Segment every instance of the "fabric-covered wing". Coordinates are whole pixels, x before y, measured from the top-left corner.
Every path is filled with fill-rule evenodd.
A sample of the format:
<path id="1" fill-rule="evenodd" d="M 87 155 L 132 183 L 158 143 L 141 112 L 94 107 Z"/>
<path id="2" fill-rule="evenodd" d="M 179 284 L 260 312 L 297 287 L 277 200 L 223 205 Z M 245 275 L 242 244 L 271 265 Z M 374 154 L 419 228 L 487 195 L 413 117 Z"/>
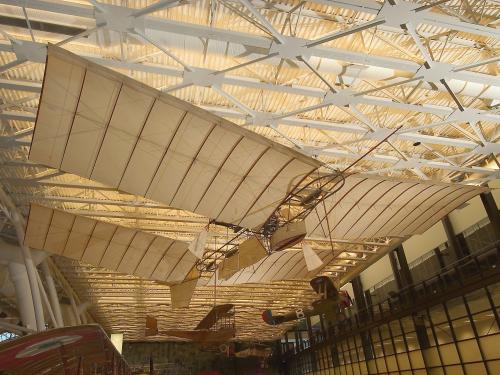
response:
<path id="1" fill-rule="evenodd" d="M 251 237 L 239 245 L 238 253 L 224 259 L 218 266 L 218 277 L 221 279 L 227 279 L 240 270 L 254 264 L 268 255 L 265 248 L 257 237 Z"/>
<path id="2" fill-rule="evenodd" d="M 221 285 L 231 285 L 247 283 L 261 283 L 286 280 L 310 279 L 320 272 L 321 268 L 312 271 L 308 271 L 302 250 L 282 250 L 284 251 L 275 252 L 251 266 L 245 268 L 236 273 L 228 279 L 217 281 Z M 333 260 L 332 250 L 319 250 L 315 252 L 322 260 L 325 265 Z M 213 285 L 214 280 L 213 278 L 208 281 L 208 285 Z"/>
<path id="3" fill-rule="evenodd" d="M 197 107 L 56 47 L 49 46 L 43 89 L 29 157 L 32 161 L 97 181 L 120 190 L 152 199 L 170 206 L 194 212 L 215 220 L 248 228 L 258 227 L 266 220 L 286 196 L 301 180 L 319 167 L 321 163 L 245 129 Z"/>
<path id="4" fill-rule="evenodd" d="M 199 280 L 200 273 L 195 266 L 186 277 L 184 282 L 179 283 L 170 285 L 170 289 L 171 305 L 172 308 L 188 308 Z"/>
<path id="5" fill-rule="evenodd" d="M 182 281 L 194 266 L 197 259 L 193 254 L 189 252 L 187 243 L 104 222 L 41 206 L 32 203 L 24 242 L 27 246 L 70 258 L 107 269 L 158 281 L 175 282 Z"/>
<path id="6" fill-rule="evenodd" d="M 181 283 L 170 286 L 171 304 L 171 308 L 188 308 L 197 285 L 199 279 L 193 279 L 191 280 L 185 281 Z"/>
<path id="7" fill-rule="evenodd" d="M 309 236 L 316 237 L 329 238 L 328 225 L 333 238 L 348 240 L 396 236 L 403 237 L 424 232 L 448 213 L 473 197 L 488 189 L 468 185 L 435 183 L 423 181 L 406 181 L 363 175 L 351 175 L 346 178 L 344 186 L 331 197 L 325 200 L 324 205 L 320 204 L 307 216 L 306 225 Z"/>
<path id="8" fill-rule="evenodd" d="M 195 330 L 207 330 L 211 328 L 217 321 L 221 316 L 228 313 L 235 306 L 232 304 L 224 304 L 220 305 L 214 306 L 200 322 L 196 327 Z"/>

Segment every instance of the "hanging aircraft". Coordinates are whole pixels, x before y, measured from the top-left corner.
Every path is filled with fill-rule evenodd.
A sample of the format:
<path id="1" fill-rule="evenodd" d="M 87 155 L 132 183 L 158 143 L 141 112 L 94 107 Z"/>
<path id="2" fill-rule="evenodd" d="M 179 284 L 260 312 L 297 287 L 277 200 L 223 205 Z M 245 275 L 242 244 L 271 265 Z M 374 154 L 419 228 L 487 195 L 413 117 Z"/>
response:
<path id="1" fill-rule="evenodd" d="M 272 310 L 266 310 L 262 313 L 262 317 L 265 322 L 270 325 L 278 325 L 283 323 L 305 318 L 305 317 L 319 315 L 323 316 L 329 324 L 344 320 L 345 316 L 343 310 L 352 305 L 352 301 L 349 295 L 346 291 L 339 291 L 335 286 L 332 278 L 325 276 L 319 276 L 314 278 L 310 281 L 310 285 L 320 298 L 312 302 L 311 306 L 306 308 L 301 308 L 282 315 L 273 315 Z"/>
<path id="2" fill-rule="evenodd" d="M 234 305 L 231 304 L 215 305 L 202 320 L 198 324 L 193 330 L 173 330 L 159 331 L 156 317 L 146 316 L 146 328 L 145 335 L 148 337 L 161 335 L 175 337 L 192 341 L 204 345 L 209 345 L 213 346 L 225 343 L 235 337 L 236 332 L 235 321 L 234 319 L 235 315 Z"/>
<path id="3" fill-rule="evenodd" d="M 112 189 L 152 200 L 172 208 L 189 211 L 207 218 L 207 226 L 189 243 L 117 226 L 46 209 L 31 210 L 25 243 L 32 248 L 44 250 L 108 269 L 177 285 L 181 296 L 189 289 L 188 298 L 179 298 L 178 306 L 188 306 L 198 278 L 217 270 L 222 280 L 270 255 L 298 244 L 309 234 L 326 240 L 397 237 L 424 232 L 447 213 L 445 207 L 456 207 L 483 191 L 477 187 L 402 181 L 351 174 L 349 169 L 366 154 L 343 170 L 330 170 L 326 164 L 195 106 L 53 45 L 48 45 L 43 85 L 29 155 L 30 161 L 103 184 Z M 215 249 L 207 250 L 208 230 L 212 225 L 223 226 L 234 231 L 228 241 Z M 309 245 L 302 243 L 305 261 L 314 257 L 306 267 L 318 271 L 323 262 Z M 395 129 L 367 152 L 373 150 L 399 129 Z M 415 210 L 412 201 L 416 196 L 420 210 Z"/>
<path id="4" fill-rule="evenodd" d="M 202 231 L 188 248 L 199 258 L 198 271 L 213 271 L 215 254 L 225 254 L 220 267 L 236 261 L 234 257 L 244 248 L 244 261 L 237 260 L 239 270 L 254 263 L 273 252 L 283 250 L 303 240 L 307 233 L 304 218 L 320 201 L 333 194 L 344 185 L 344 175 L 339 172 L 317 174 L 323 163 L 279 144 L 181 100 L 84 59 L 53 45 L 49 45 L 44 82 L 29 158 L 32 161 L 105 184 L 118 190 L 148 198 L 175 208 L 187 210 L 207 217 L 210 225 L 223 225 L 238 232 L 228 243 L 212 252 L 205 252 L 208 231 Z"/>

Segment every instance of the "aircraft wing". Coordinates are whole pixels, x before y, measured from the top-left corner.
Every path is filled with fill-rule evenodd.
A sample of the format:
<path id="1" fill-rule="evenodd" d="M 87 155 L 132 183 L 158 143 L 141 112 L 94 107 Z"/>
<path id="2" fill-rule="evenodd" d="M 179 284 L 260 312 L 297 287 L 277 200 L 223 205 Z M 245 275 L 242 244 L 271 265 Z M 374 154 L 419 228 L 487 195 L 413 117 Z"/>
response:
<path id="1" fill-rule="evenodd" d="M 164 282 L 182 282 L 195 265 L 197 259 L 188 249 L 188 243 L 130 228 L 124 227 L 59 210 L 33 204 L 30 208 L 24 244 L 32 248 L 46 251 L 100 267 L 153 280 Z"/>
<path id="2" fill-rule="evenodd" d="M 210 329 L 217 321 L 221 316 L 228 313 L 235 306 L 232 304 L 225 304 L 216 306 L 210 310 L 208 314 L 202 319 L 195 329 L 197 330 Z"/>
<path id="3" fill-rule="evenodd" d="M 169 206 L 197 213 L 219 222 L 229 223 L 248 228 L 260 227 L 286 197 L 302 180 L 320 167 L 322 163 L 305 155 L 281 145 L 211 113 L 55 46 L 49 44 L 45 77 L 29 156 L 29 160 L 57 169 L 96 181 L 125 192 L 146 197 Z"/>
<path id="4" fill-rule="evenodd" d="M 160 332 L 160 334 L 179 338 L 201 343 L 210 342 L 223 342 L 233 338 L 235 333 L 235 329 L 223 329 L 216 331 L 206 330 L 169 330 Z"/>

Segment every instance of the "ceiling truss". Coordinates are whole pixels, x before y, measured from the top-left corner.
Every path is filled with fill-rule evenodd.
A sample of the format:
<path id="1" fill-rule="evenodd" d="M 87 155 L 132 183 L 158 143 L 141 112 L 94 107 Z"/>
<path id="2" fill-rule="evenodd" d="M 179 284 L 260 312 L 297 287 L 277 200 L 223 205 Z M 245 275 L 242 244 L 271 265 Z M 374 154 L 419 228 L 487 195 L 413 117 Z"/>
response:
<path id="1" fill-rule="evenodd" d="M 27 161 L 43 76 L 46 42 L 58 44 L 96 63 L 117 70 L 327 163 L 332 168 L 342 169 L 364 155 L 352 171 L 393 176 L 480 184 L 498 177 L 500 102 L 498 4 L 492 0 L 467 5 L 465 0 L 410 3 L 390 0 L 384 3 L 368 0 L 295 2 L 291 0 L 279 3 L 256 0 L 182 1 L 128 1 L 119 6 L 93 0 L 88 2 L 0 0 L 0 23 L 3 29 L 0 42 L 0 176 L 6 189 L 25 213 L 32 202 L 188 241 L 207 224 L 206 219 L 135 196 L 120 193 L 92 181 L 68 175 Z M 92 314 L 109 329 L 125 330 L 128 339 L 142 339 L 140 317 L 147 312 L 159 313 L 165 325 L 177 319 L 165 307 L 168 287 L 58 258 L 57 265 L 81 297 L 93 303 Z M 332 249 L 332 260 L 323 271 L 336 275 L 343 284 L 404 239 L 395 237 L 355 240 L 307 238 L 315 249 Z M 275 307 L 278 311 L 310 301 L 313 297 L 306 282 L 294 281 L 294 285 L 279 283 L 221 288 L 221 300 L 239 299 L 242 308 L 238 319 L 254 319 L 259 309 Z M 240 337 L 245 340 L 260 334 L 263 340 L 279 335 L 279 329 L 264 331 L 257 321 L 251 330 L 247 324 Z M 205 286 L 195 298 L 196 311 L 186 328 L 201 316 L 211 289 Z M 231 235 L 223 228 L 210 226 L 217 239 L 210 245 L 215 249 Z M 400 129 L 372 153 L 364 154 L 401 125 Z M 279 298 L 270 301 L 268 288 L 275 290 Z M 2 229 L 2 235 L 9 237 L 9 224 Z"/>

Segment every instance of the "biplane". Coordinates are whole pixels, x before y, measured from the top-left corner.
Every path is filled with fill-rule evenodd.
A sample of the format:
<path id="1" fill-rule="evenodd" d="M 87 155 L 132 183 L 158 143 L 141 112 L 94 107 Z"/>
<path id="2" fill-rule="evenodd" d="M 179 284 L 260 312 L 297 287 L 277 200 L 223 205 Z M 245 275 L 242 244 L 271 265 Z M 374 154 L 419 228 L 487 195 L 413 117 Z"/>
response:
<path id="1" fill-rule="evenodd" d="M 146 316 L 146 329 L 145 334 L 147 337 L 161 335 L 185 339 L 201 344 L 217 345 L 225 343 L 235 337 L 236 332 L 235 321 L 235 314 L 234 305 L 230 304 L 224 304 L 213 307 L 203 319 L 198 324 L 193 330 L 171 330 L 159 331 L 158 327 L 157 318 L 150 316 Z"/>
<path id="2" fill-rule="evenodd" d="M 282 315 L 273 315 L 272 310 L 266 310 L 262 313 L 262 317 L 265 322 L 270 325 L 276 325 L 295 320 L 302 319 L 308 316 L 321 315 L 326 319 L 327 323 L 332 324 L 336 322 L 344 320 L 345 316 L 343 310 L 352 305 L 352 301 L 349 295 L 346 291 L 339 291 L 335 286 L 332 278 L 325 276 L 319 276 L 314 278 L 310 281 L 310 285 L 320 298 L 312 302 L 311 306 L 306 308 L 301 308 Z"/>

